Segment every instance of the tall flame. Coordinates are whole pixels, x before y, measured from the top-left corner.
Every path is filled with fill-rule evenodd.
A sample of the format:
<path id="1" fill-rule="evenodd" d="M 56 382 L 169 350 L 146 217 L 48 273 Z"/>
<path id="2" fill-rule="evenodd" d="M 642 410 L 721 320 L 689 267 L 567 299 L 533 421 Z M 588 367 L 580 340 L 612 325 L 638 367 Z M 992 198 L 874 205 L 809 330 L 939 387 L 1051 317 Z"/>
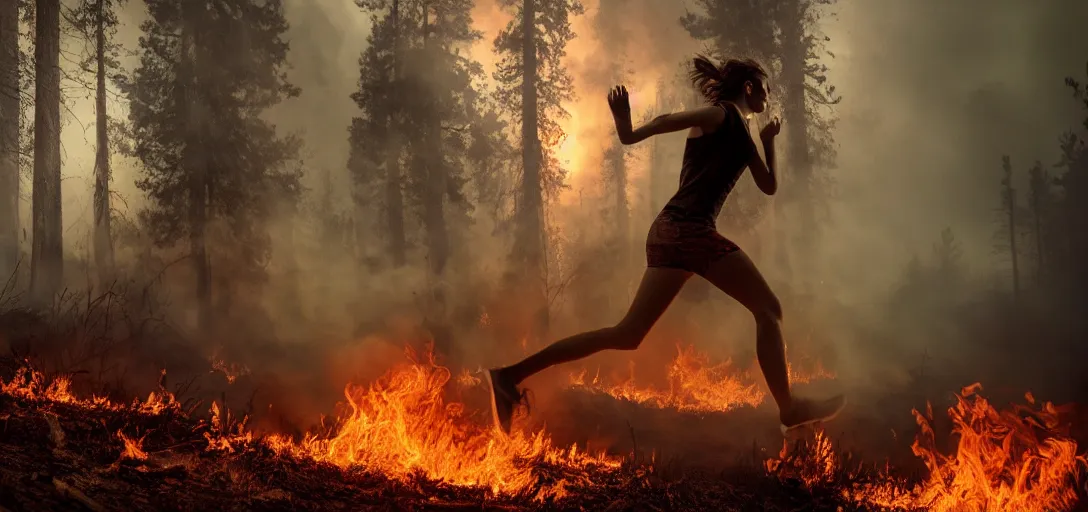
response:
<path id="1" fill-rule="evenodd" d="M 270 437 L 269 444 L 278 451 L 346 467 L 359 466 L 381 471 L 392 477 L 406 480 L 417 474 L 458 485 L 483 486 L 495 493 L 517 493 L 530 489 L 537 481 L 532 472 L 533 461 L 580 467 L 595 464 L 618 466 L 618 461 L 581 454 L 573 447 L 569 450 L 557 450 L 543 431 L 527 436 L 515 434 L 508 438 L 465 419 L 463 404 L 447 402 L 443 397 L 445 388 L 451 377 L 449 370 L 435 364 L 428 354 L 427 360 L 412 363 L 395 368 L 369 387 L 348 386 L 344 393 L 351 410 L 332 437 L 309 434 L 299 444 L 282 437 Z M 562 492 L 558 483 L 555 492 Z"/>
<path id="2" fill-rule="evenodd" d="M 888 508 L 921 509 L 938 512 L 973 512 L 996 511 L 1041 512 L 1069 509 L 1077 500 L 1074 483 L 1078 481 L 1088 463 L 1088 457 L 1077 454 L 1077 443 L 1068 436 L 1059 417 L 1061 410 L 1048 402 L 1035 410 L 1035 400 L 1030 393 L 1026 395 L 1028 405 L 1013 405 L 1010 409 L 999 411 L 977 393 L 981 386 L 977 383 L 963 389 L 955 405 L 948 410 L 958 442 L 952 455 L 944 455 L 936 447 L 932 410 L 929 406 L 925 415 L 915 410 L 914 414 L 920 430 L 912 446 L 912 452 L 924 462 L 929 472 L 928 477 L 914 487 L 905 486 L 897 479 L 887 476 L 880 484 L 866 484 L 842 491 L 845 497 L 859 503 Z M 790 454 L 786 443 L 777 458 L 765 462 L 766 469 L 773 474 L 798 478 L 810 486 L 832 483 L 843 468 L 823 431 L 816 431 L 815 440 Z"/>

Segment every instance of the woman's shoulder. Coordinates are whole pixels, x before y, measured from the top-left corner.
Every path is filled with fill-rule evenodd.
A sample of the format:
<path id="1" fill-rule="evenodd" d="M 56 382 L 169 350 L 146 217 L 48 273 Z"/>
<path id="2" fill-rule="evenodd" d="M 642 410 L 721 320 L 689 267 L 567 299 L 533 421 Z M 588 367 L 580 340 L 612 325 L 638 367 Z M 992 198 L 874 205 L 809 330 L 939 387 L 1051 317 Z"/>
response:
<path id="1" fill-rule="evenodd" d="M 745 121 L 740 109 L 736 104 L 730 101 L 724 101 L 717 104 L 717 107 L 724 111 L 724 122 L 732 123 L 735 122 L 743 125 Z"/>

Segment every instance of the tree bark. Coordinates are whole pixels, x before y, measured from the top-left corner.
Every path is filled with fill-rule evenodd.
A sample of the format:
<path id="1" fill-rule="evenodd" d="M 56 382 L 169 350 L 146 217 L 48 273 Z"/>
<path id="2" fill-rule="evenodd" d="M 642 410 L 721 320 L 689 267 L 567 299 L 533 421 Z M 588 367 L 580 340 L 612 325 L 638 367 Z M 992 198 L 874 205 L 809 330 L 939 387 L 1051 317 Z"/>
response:
<path id="1" fill-rule="evenodd" d="M 35 97 L 35 147 L 32 204 L 32 225 L 33 237 L 31 267 L 31 297 L 38 302 L 49 302 L 60 289 L 63 281 L 63 254 L 62 237 L 60 135 L 60 74 L 59 70 L 60 38 L 60 0 L 36 0 L 35 51 L 36 90 Z"/>
<path id="2" fill-rule="evenodd" d="M 96 97 L 96 124 L 97 146 L 95 170 L 94 209 L 94 252 L 100 282 L 104 284 L 112 280 L 114 264 L 111 230 L 109 181 L 111 172 L 108 133 L 108 118 L 106 108 L 106 71 L 105 67 L 106 51 L 104 0 L 97 0 L 96 21 L 96 50 L 97 72 Z"/>
<path id="3" fill-rule="evenodd" d="M 401 154 L 399 140 L 400 135 L 396 129 L 395 124 L 401 104 L 398 88 L 402 76 L 401 71 L 403 56 L 401 42 L 401 29 L 399 15 L 399 0 L 393 0 L 394 45 L 393 68 L 390 91 L 390 114 L 388 118 L 389 139 L 388 156 L 386 162 L 386 200 L 387 224 L 391 254 L 394 266 L 401 267 L 406 263 L 406 241 L 404 221 L 404 205 L 402 185 L 402 174 L 399 166 Z"/>
<path id="4" fill-rule="evenodd" d="M 784 90 L 784 98 L 782 104 L 787 146 L 786 158 L 789 180 L 787 199 L 777 204 L 795 209 L 797 228 L 794 248 L 806 255 L 810 254 L 815 242 L 816 227 L 811 186 L 813 177 L 811 151 L 808 135 L 808 128 L 811 122 L 807 109 L 806 94 L 806 77 L 807 49 L 803 22 L 806 14 L 803 0 L 786 0 L 778 6 L 782 11 L 779 23 L 781 31 L 781 59 L 782 67 L 781 78 Z M 806 277 L 811 269 L 801 268 L 794 272 L 787 266 L 785 277 L 803 287 L 808 284 Z M 803 263 L 811 260 L 806 257 L 794 263 Z M 780 261 L 791 261 L 789 257 Z M 788 245 L 779 245 L 785 249 Z"/>
<path id="5" fill-rule="evenodd" d="M 539 136 L 537 81 L 538 66 L 536 44 L 536 0 L 524 0 L 522 24 L 522 62 L 523 66 L 521 146 L 522 152 L 523 174 L 519 204 L 516 248 L 522 268 L 518 270 L 525 273 L 527 290 L 536 312 L 536 330 L 538 335 L 545 333 L 550 323 L 545 283 L 544 254 L 543 205 L 541 174 L 541 150 Z"/>
<path id="6" fill-rule="evenodd" d="M 431 113 L 425 136 L 427 152 L 423 157 L 426 171 L 424 187 L 424 216 L 428 242 L 428 252 L 431 271 L 440 278 L 443 273 L 449 254 L 449 238 L 444 211 L 444 198 L 447 187 L 447 179 L 443 155 L 440 113 L 438 111 L 441 106 L 437 100 L 437 94 L 433 89 L 430 96 L 431 102 Z M 424 53 L 429 59 L 434 57 L 433 42 L 430 37 L 429 14 L 428 6 L 424 4 L 423 29 Z"/>
<path id="7" fill-rule="evenodd" d="M 15 0 L 2 0 L 0 4 L 0 283 L 5 282 L 17 266 L 20 255 L 19 236 L 20 229 L 19 208 L 20 178 L 19 173 L 19 149 L 21 124 L 19 70 L 18 6 Z"/>
<path id="8" fill-rule="evenodd" d="M 1012 171 L 1010 158 L 1006 155 L 1003 159 L 1004 178 L 1002 183 L 1004 188 L 1006 212 L 1008 217 L 1009 246 L 1012 266 L 1013 282 L 1013 294 L 1014 300 L 1018 300 L 1020 295 L 1020 281 L 1019 276 L 1018 253 L 1016 239 L 1016 214 L 1015 191 L 1012 185 Z"/>
<path id="9" fill-rule="evenodd" d="M 200 84 L 195 72 L 199 69 L 198 54 L 199 50 L 192 19 L 186 21 L 187 26 L 184 30 L 187 34 L 184 40 L 185 50 L 185 70 L 179 84 L 184 89 L 183 96 L 187 115 L 186 140 L 184 150 L 183 163 L 189 182 L 189 209 L 188 214 L 190 257 L 192 261 L 196 281 L 197 319 L 197 327 L 202 332 L 206 332 L 211 324 L 211 273 L 206 244 L 207 214 L 208 200 L 207 161 L 202 142 L 205 131 L 205 118 L 204 107 L 196 93 Z"/>

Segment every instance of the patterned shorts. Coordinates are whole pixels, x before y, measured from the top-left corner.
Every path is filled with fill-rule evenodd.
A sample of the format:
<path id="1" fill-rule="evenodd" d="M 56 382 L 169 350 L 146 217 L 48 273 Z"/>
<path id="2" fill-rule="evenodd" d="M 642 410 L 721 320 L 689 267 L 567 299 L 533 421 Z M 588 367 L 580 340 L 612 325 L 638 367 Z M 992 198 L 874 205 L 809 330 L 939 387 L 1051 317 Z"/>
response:
<path id="1" fill-rule="evenodd" d="M 713 225 L 679 219 L 665 212 L 657 217 L 650 228 L 646 243 L 647 267 L 657 267 L 683 269 L 704 277 L 711 264 L 723 257 L 740 250 L 739 246 L 719 234 Z"/>

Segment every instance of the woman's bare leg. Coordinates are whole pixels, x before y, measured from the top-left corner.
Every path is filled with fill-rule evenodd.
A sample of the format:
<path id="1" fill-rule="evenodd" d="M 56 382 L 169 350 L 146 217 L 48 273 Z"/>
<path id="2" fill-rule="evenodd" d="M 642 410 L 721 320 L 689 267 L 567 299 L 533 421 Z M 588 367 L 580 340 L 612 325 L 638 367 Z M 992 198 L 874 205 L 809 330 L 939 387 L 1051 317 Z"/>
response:
<path id="1" fill-rule="evenodd" d="M 798 398 L 791 393 L 785 347 L 781 330 L 782 312 L 780 303 L 752 261 L 743 251 L 738 250 L 715 261 L 703 275 L 706 279 L 742 304 L 753 313 L 757 327 L 757 358 L 771 393 L 779 408 L 783 430 L 833 418 L 845 406 L 845 398 L 841 395 L 821 400 L 815 400 Z"/>
<path id="2" fill-rule="evenodd" d="M 632 303 L 623 319 L 614 326 L 574 335 L 555 342 L 538 352 L 511 366 L 491 370 L 488 375 L 492 386 L 493 411 L 497 425 L 504 431 L 508 430 L 514 404 L 517 400 L 517 384 L 530 376 L 555 365 L 584 358 L 603 350 L 633 350 L 638 347 L 648 332 L 668 307 L 692 274 L 683 270 L 667 268 L 647 268 Z"/>
<path id="3" fill-rule="evenodd" d="M 781 411 L 789 409 L 792 399 L 789 380 L 785 346 L 781 330 L 782 310 L 779 301 L 755 265 L 743 251 L 737 250 L 711 264 L 703 277 L 746 307 L 754 315 L 757 329 L 757 358 L 771 393 Z"/>

